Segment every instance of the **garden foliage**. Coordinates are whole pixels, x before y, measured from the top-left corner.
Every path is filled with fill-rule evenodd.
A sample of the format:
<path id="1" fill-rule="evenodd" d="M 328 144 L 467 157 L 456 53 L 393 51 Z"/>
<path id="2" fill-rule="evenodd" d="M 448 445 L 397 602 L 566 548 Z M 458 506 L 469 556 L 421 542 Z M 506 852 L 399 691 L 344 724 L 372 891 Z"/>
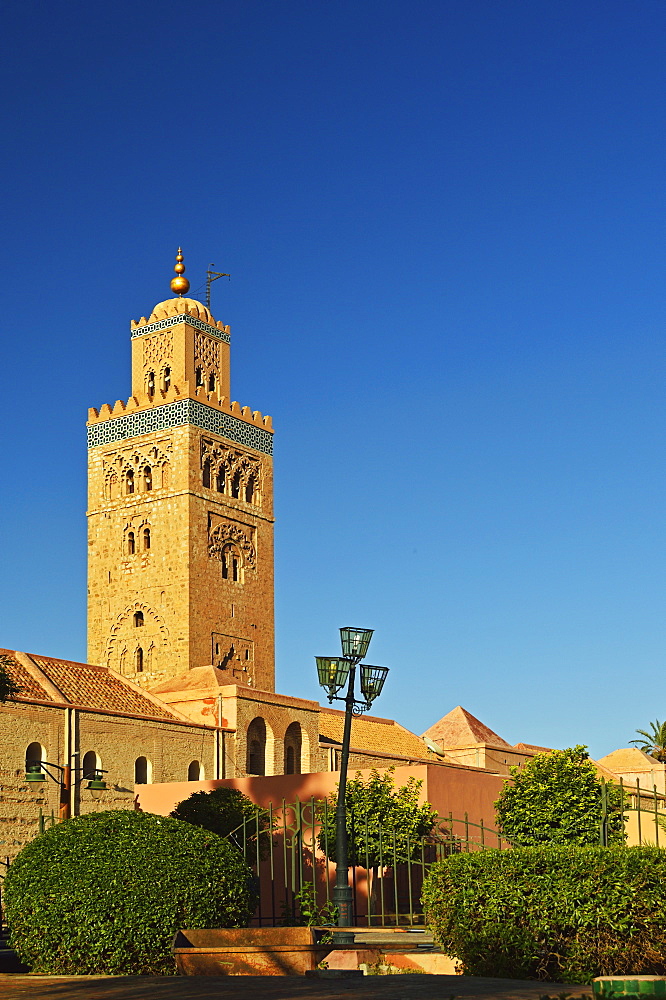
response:
<path id="1" fill-rule="evenodd" d="M 510 767 L 512 782 L 506 782 L 495 805 L 497 827 L 503 838 L 514 846 L 526 847 L 541 844 L 561 844 L 596 845 L 600 844 L 600 828 L 602 820 L 602 804 L 601 787 L 594 764 L 589 758 L 586 746 L 578 746 L 568 749 L 538 754 L 521 767 Z M 622 809 L 622 792 L 618 785 L 607 784 L 606 793 L 609 810 L 607 820 L 608 844 L 623 844 L 625 839 Z"/>
<path id="2" fill-rule="evenodd" d="M 365 784 L 359 774 L 348 781 L 346 791 L 349 864 L 374 869 L 393 864 L 393 849 L 400 861 L 421 857 L 421 839 L 434 830 L 437 814 L 428 803 L 420 803 L 420 792 L 423 782 L 411 777 L 405 786 L 394 788 L 394 766 L 382 773 L 374 769 Z M 329 798 L 326 812 L 319 810 L 318 817 L 322 825 L 318 838 L 318 846 L 331 860 L 336 861 L 336 817 L 337 793 Z"/>
<path id="3" fill-rule="evenodd" d="M 426 920 L 442 950 L 459 960 L 466 974 L 588 983 L 596 975 L 666 975 L 666 851 L 653 847 L 609 847 L 543 846 L 502 851 L 492 850 L 455 855 L 433 866 L 424 884 L 423 899 Z"/>
<path id="4" fill-rule="evenodd" d="M 268 813 L 261 809 L 238 789 L 220 787 L 207 792 L 199 791 L 180 802 L 170 815 L 175 818 L 213 832 L 230 840 L 233 845 L 243 852 L 249 863 L 253 863 L 256 859 L 258 843 L 260 859 L 267 856 L 269 846 L 270 824 Z"/>
<path id="5" fill-rule="evenodd" d="M 11 866 L 6 877 L 4 899 L 12 946 L 33 972 L 45 974 L 176 974 L 170 947 L 174 933 L 179 929 L 246 926 L 256 906 L 252 875 L 238 851 L 222 838 L 173 819 L 139 812 L 107 811 L 68 820 L 56 825 L 24 847 Z"/>

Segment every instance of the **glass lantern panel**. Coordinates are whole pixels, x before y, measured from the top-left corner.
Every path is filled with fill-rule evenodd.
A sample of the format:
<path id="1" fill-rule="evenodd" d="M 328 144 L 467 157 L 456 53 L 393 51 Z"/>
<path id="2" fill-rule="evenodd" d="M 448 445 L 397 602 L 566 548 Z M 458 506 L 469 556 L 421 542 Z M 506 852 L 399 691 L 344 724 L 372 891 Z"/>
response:
<path id="1" fill-rule="evenodd" d="M 360 678 L 361 691 L 367 702 L 371 703 L 380 695 L 388 672 L 388 668 L 384 667 L 365 665 L 361 665 Z"/>
<path id="2" fill-rule="evenodd" d="M 374 630 L 349 627 L 345 627 L 340 629 L 342 649 L 344 656 L 357 660 L 363 659 L 367 653 Z"/>

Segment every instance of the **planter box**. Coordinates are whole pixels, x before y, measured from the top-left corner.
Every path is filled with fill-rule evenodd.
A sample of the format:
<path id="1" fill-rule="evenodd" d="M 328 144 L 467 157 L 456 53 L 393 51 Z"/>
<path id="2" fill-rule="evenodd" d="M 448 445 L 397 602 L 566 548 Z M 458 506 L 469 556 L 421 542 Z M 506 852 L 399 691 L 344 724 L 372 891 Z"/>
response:
<path id="1" fill-rule="evenodd" d="M 306 971 L 316 969 L 318 965 L 331 951 L 331 944 L 317 944 L 314 929 L 305 927 L 263 928 L 249 928 L 181 930 L 174 937 L 172 951 L 180 975 L 304 975 Z"/>

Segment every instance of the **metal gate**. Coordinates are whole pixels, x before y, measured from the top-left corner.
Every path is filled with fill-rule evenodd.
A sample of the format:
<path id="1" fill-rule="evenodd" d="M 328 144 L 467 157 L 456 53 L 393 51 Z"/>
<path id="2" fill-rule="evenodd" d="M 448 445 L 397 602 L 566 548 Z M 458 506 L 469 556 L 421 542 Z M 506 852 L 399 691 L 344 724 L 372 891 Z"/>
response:
<path id="1" fill-rule="evenodd" d="M 335 913 L 331 899 L 336 865 L 328 859 L 328 813 L 331 807 L 327 799 L 310 799 L 256 810 L 230 835 L 257 876 L 260 900 L 253 923 L 266 926 L 335 923 Z M 374 843 L 379 838 L 379 864 L 371 865 L 367 817 L 349 815 L 357 863 L 349 868 L 354 900 L 354 925 L 359 926 L 412 926 L 422 924 L 421 891 L 424 878 L 433 863 L 455 853 L 509 847 L 496 831 L 482 821 L 473 823 L 465 812 L 464 818 L 438 817 L 431 834 L 413 842 L 399 838 L 395 826 L 374 826 Z"/>

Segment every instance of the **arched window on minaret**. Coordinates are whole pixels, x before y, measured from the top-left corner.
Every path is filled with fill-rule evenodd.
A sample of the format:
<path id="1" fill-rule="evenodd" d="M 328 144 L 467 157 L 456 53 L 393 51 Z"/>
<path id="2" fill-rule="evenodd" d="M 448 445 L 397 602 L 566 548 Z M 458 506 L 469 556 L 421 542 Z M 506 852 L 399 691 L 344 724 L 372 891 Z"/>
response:
<path id="1" fill-rule="evenodd" d="M 203 386 L 203 371 L 200 365 L 199 367 L 196 368 L 195 377 L 195 384 L 197 388 Z"/>
<path id="2" fill-rule="evenodd" d="M 105 499 L 116 499 L 118 495 L 118 481 L 116 473 L 112 472 L 105 478 Z"/>
<path id="3" fill-rule="evenodd" d="M 248 480 L 245 489 L 245 499 L 247 503 L 252 504 L 253 502 L 255 491 L 255 479 L 253 475 L 251 475 Z"/>
<path id="4" fill-rule="evenodd" d="M 139 646 L 136 651 L 135 658 L 135 666 L 136 672 L 143 672 L 144 666 L 144 658 L 143 649 Z"/>
<path id="5" fill-rule="evenodd" d="M 127 554 L 131 555 L 135 554 L 135 535 L 133 531 L 129 531 L 127 534 Z"/>
<path id="6" fill-rule="evenodd" d="M 151 547 L 151 535 L 150 528 L 147 527 L 143 529 L 143 547 L 144 551 L 148 551 Z"/>
<path id="7" fill-rule="evenodd" d="M 127 495 L 134 494 L 134 471 L 131 469 L 127 469 L 125 476 L 125 491 Z"/>
<path id="8" fill-rule="evenodd" d="M 233 498 L 239 498 L 240 494 L 241 482 L 241 475 L 240 471 L 236 471 L 232 479 L 231 494 Z"/>
<path id="9" fill-rule="evenodd" d="M 221 555 L 222 578 L 235 583 L 243 583 L 243 566 L 242 557 L 239 549 L 234 544 L 228 544 L 223 549 Z"/>
<path id="10" fill-rule="evenodd" d="M 171 384 L 171 368 L 167 366 L 164 368 L 163 375 L 163 388 L 164 392 L 168 392 Z"/>
<path id="11" fill-rule="evenodd" d="M 144 617 L 143 612 L 139 610 L 135 612 L 133 618 L 135 627 L 140 627 L 144 625 Z"/>
<path id="12" fill-rule="evenodd" d="M 217 473 L 216 480 L 216 487 L 218 492 L 223 493 L 225 492 L 225 470 L 224 466 L 220 466 Z"/>
<path id="13" fill-rule="evenodd" d="M 143 479 L 144 489 L 149 492 L 153 487 L 152 470 L 150 466 L 146 465 L 143 470 Z"/>
<path id="14" fill-rule="evenodd" d="M 154 396 L 155 390 L 155 374 L 153 371 L 149 371 L 147 375 L 146 384 L 147 389 L 147 393 L 150 397 Z"/>
<path id="15" fill-rule="evenodd" d="M 210 488 L 211 484 L 211 463 L 210 458 L 206 458 L 203 465 L 203 471 L 202 480 L 204 488 Z"/>
<path id="16" fill-rule="evenodd" d="M 215 389 L 216 383 L 215 373 L 211 372 L 209 376 L 208 385 L 208 391 L 212 393 Z"/>

